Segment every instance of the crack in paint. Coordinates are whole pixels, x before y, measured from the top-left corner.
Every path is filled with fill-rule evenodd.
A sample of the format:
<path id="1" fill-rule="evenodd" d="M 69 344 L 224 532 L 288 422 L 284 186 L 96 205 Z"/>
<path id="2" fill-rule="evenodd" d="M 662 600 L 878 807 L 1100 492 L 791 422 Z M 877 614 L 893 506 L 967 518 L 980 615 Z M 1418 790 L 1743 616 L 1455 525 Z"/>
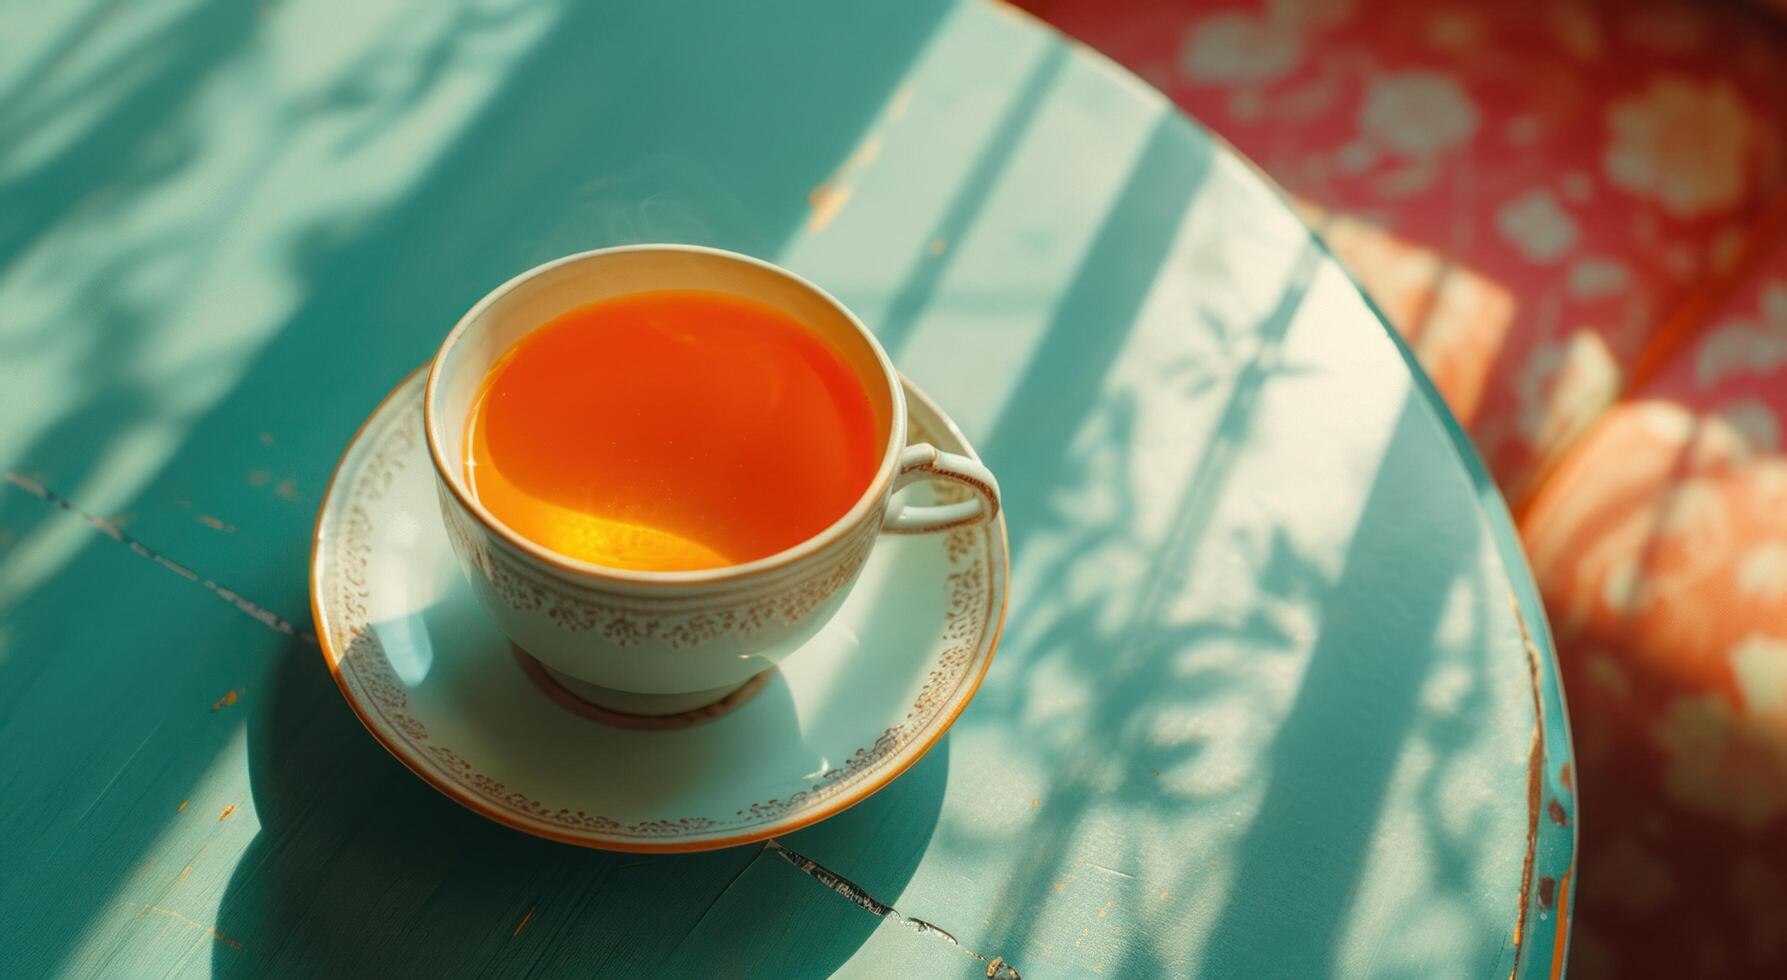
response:
<path id="1" fill-rule="evenodd" d="M 136 916 L 139 920 L 146 913 L 153 913 L 173 919 L 191 927 L 201 930 L 212 939 L 239 952 L 245 948 L 245 943 L 221 935 L 213 928 L 201 922 L 174 910 L 150 904 L 124 901 L 119 904 L 136 909 Z"/>
<path id="2" fill-rule="evenodd" d="M 1135 880 L 1137 876 L 1131 873 L 1123 871 L 1094 862 L 1084 862 L 1089 866 L 1112 875 L 1121 877 L 1125 879 Z"/>
<path id="3" fill-rule="evenodd" d="M 875 898 L 853 882 L 828 868 L 788 848 L 773 838 L 765 842 L 767 848 L 774 851 L 794 868 L 877 917 L 894 920 L 924 936 L 933 936 L 947 942 L 968 956 L 987 965 L 985 975 L 992 980 L 1022 980 L 1019 971 L 1000 956 L 989 957 L 966 947 L 950 932 L 926 920 L 910 916 Z"/>
<path id="4" fill-rule="evenodd" d="M 308 631 L 299 629 L 283 618 L 209 578 L 203 578 L 196 572 L 168 558 L 121 529 L 117 523 L 93 515 L 36 481 L 8 470 L 3 475 L 5 480 L 42 501 L 80 518 L 97 532 L 126 546 L 131 552 L 205 588 L 219 598 L 230 603 L 240 611 L 275 631 L 313 645 L 317 643 L 315 635 Z"/>

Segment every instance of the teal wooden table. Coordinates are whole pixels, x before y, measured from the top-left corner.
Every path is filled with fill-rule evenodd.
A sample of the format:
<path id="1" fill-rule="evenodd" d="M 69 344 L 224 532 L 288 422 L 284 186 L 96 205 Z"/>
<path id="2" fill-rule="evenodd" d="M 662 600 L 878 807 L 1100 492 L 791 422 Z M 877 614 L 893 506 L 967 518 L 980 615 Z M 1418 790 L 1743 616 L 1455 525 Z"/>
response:
<path id="1" fill-rule="evenodd" d="M 1568 735 L 1546 625 L 1502 505 L 1454 423 L 1354 286 L 1261 176 L 1136 79 L 1011 11 L 977 3 L 580 4 L 542 0 L 73 3 L 16 6 L 0 18 L 0 607 L 0 975 L 984 976 L 993 960 L 1024 976 L 1556 976 L 1567 946 L 1574 826 Z M 343 704 L 312 638 L 305 585 L 309 532 L 325 481 L 355 426 L 475 299 L 516 271 L 572 250 L 648 239 L 707 243 L 780 261 L 838 293 L 977 444 L 1006 487 L 1014 573 L 1005 639 L 976 701 L 922 763 L 867 802 L 770 846 L 661 857 L 592 852 L 523 836 L 457 807 L 388 758 Z"/>

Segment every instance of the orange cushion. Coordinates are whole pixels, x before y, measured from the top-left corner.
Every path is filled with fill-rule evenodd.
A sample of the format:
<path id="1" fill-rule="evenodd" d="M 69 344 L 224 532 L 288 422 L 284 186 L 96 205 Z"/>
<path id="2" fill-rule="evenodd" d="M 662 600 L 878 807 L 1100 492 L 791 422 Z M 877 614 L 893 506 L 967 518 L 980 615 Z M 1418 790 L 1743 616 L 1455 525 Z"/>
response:
<path id="1" fill-rule="evenodd" d="M 1615 407 L 1564 460 L 1534 498 L 1522 529 L 1558 641 L 1574 727 L 1584 819 L 1575 953 L 1581 976 L 1787 976 L 1787 451 L 1787 251 L 1786 244 L 1701 334 L 1632 399 Z"/>

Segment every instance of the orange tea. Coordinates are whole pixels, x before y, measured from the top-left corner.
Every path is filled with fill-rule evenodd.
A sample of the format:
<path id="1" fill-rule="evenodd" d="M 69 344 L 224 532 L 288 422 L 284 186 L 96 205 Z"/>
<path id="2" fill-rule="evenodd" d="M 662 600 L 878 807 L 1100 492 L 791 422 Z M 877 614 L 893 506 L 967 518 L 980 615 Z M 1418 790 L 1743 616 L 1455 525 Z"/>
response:
<path id="1" fill-rule="evenodd" d="M 521 338 L 487 372 L 467 422 L 466 478 L 478 500 L 510 528 L 550 550 L 600 565 L 637 570 L 692 570 L 744 563 L 781 551 L 821 532 L 850 508 L 869 485 L 881 456 L 875 414 L 863 385 L 844 361 L 798 320 L 765 304 L 709 290 L 666 290 L 615 297 L 567 312 Z"/>

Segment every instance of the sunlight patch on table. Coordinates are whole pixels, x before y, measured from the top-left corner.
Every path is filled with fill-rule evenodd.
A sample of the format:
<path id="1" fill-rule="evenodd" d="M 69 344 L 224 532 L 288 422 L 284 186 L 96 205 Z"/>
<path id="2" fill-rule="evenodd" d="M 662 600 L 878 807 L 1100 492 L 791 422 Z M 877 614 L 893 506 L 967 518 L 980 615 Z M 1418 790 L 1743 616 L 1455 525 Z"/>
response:
<path id="1" fill-rule="evenodd" d="M 1411 472 L 1415 461 L 1449 457 L 1392 441 L 1424 407 L 1389 337 L 1334 326 L 1360 320 L 1360 298 L 1341 270 L 1314 256 L 1305 231 L 1242 164 L 1219 156 L 1206 186 L 1195 196 L 1132 324 L 1065 324 L 1062 329 L 1127 331 L 1078 430 L 1060 434 L 1067 466 L 1017 549 L 1013 618 L 981 699 L 957 726 L 951 791 L 970 769 L 977 815 L 1037 799 L 1036 815 L 967 838 L 946 821 L 938 837 L 950 871 L 981 883 L 977 891 L 950 894 L 948 919 L 985 919 L 976 941 L 1022 962 L 1087 970 L 1099 953 L 1074 941 L 1106 901 L 1126 908 L 1163 893 L 1194 904 L 1146 953 L 1171 969 L 1207 948 L 1235 890 L 1250 888 L 1233 863 L 1273 781 L 1275 744 L 1334 609 L 1358 610 L 1348 636 L 1381 619 L 1387 656 L 1400 646 L 1432 643 L 1461 663 L 1509 648 L 1482 638 L 1509 618 L 1486 610 L 1478 588 L 1503 576 L 1489 549 L 1469 556 L 1438 617 L 1438 637 L 1393 634 L 1400 614 L 1379 595 L 1350 592 L 1403 574 L 1354 543 L 1378 481 L 1412 479 L 1463 488 L 1463 469 Z M 1473 755 L 1507 743 L 1486 727 L 1445 763 L 1446 779 L 1469 769 Z M 1365 955 L 1390 926 L 1372 917 L 1347 936 L 1345 955 Z M 911 350 L 918 370 L 929 370 L 925 345 L 951 314 L 946 307 L 922 320 Z M 1405 764 L 1394 776 L 1392 810 L 1417 810 Z M 1115 868 L 1140 867 L 1142 882 L 1080 869 L 1079 861 Z M 977 407 L 984 427 L 997 417 L 1005 392 L 989 392 Z M 1477 665 L 1495 685 L 1518 679 L 1507 664 Z M 1509 784 L 1504 759 L 1478 777 L 1483 787 Z M 951 296 L 975 252 L 970 247 L 946 278 Z M 1007 779 L 1004 772 L 1047 773 L 1041 789 Z M 1343 717 L 1338 691 L 1308 695 Z M 1355 583 L 1342 577 L 1358 561 L 1373 570 Z M 1401 751 L 1418 755 L 1428 735 L 1420 730 Z M 1021 738 L 990 736 L 1011 717 Z M 1444 671 L 1435 685 L 1458 687 L 1458 676 Z M 1500 879 L 1490 867 L 1472 882 Z"/>
<path id="2" fill-rule="evenodd" d="M 242 938 L 212 935 L 219 920 L 218 896 L 222 894 L 246 845 L 261 829 L 252 800 L 228 795 L 241 789 L 239 774 L 248 768 L 246 726 L 236 724 L 176 811 L 140 815 L 142 819 L 161 821 L 162 829 L 104 901 L 96 901 L 78 939 L 71 941 L 61 971 L 69 975 L 99 975 L 118 969 L 121 955 L 134 975 L 163 975 L 210 963 L 214 946 L 226 939 L 231 951 L 243 951 Z M 150 935 L 178 941 L 145 942 Z M 216 819 L 230 806 L 229 819 Z"/>
<path id="3" fill-rule="evenodd" d="M 888 341 L 897 366 L 939 397 L 970 438 L 986 433 L 1022 372 L 1006 366 L 1023 363 L 1037 344 L 1151 130 L 1166 109 L 1114 90 L 1099 68 L 1070 58 L 1051 71 L 1059 42 L 1040 34 L 1015 46 L 997 14 L 969 5 L 952 15 L 920 61 L 905 114 L 876 134 L 881 146 L 873 162 L 852 173 L 850 202 L 821 231 L 798 236 L 780 258 L 835 293 Z M 1010 116 L 1029 119 L 1013 133 L 1000 129 Z M 889 315 L 916 317 L 888 333 Z M 912 201 L 944 201 L 943 208 L 913 208 Z M 1038 213 L 1029 202 L 1050 200 L 1048 213 Z M 914 277 L 928 285 L 922 296 L 912 294 Z M 1074 134 L 1096 131 L 1098 141 L 1075 140 Z M 897 302 L 924 304 L 915 311 L 895 307 Z M 958 236 L 940 231 L 964 223 Z"/>
<path id="4" fill-rule="evenodd" d="M 1445 977 L 1447 964 L 1480 963 L 1495 952 L 1485 944 L 1513 927 L 1508 915 L 1521 897 L 1516 893 L 1527 844 L 1528 817 L 1524 799 L 1510 800 L 1510 786 L 1521 786 L 1534 719 L 1530 677 L 1526 665 L 1508 656 L 1517 629 L 1506 594 L 1487 584 L 1505 577 L 1486 526 L 1469 561 L 1476 574 L 1462 575 L 1450 591 L 1435 639 L 1434 664 L 1419 694 L 1415 719 L 1394 766 L 1360 876 L 1360 888 L 1348 911 L 1335 963 L 1340 974 L 1357 975 L 1393 966 L 1382 959 L 1382 936 L 1397 935 L 1408 971 Z M 1477 937 L 1477 948 L 1462 948 L 1463 937 Z"/>
<path id="5" fill-rule="evenodd" d="M 0 124 L 8 138 L 0 147 L 0 183 L 16 179 L 47 163 L 85 135 L 95 121 L 118 110 L 163 63 L 155 58 L 182 21 L 198 13 L 200 0 L 151 4 L 118 3 L 114 0 L 93 0 L 83 5 L 72 3 L 35 4 L 32 17 L 10 17 L 0 36 Z M 35 60 L 25 53 L 49 49 L 57 54 Z M 45 35 L 61 34 L 51 42 Z"/>
<path id="6" fill-rule="evenodd" d="M 932 255 L 956 244 L 936 238 L 932 232 L 949 218 L 943 207 L 953 196 L 935 188 L 959 189 L 970 174 L 1002 115 L 1012 110 L 1017 83 L 1044 57 L 1052 42 L 1042 34 L 1014 39 L 989 21 L 989 14 L 978 5 L 963 5 L 948 14 L 868 133 L 823 187 L 827 201 L 847 191 L 848 201 L 819 228 L 797 233 L 777 260 L 819 283 L 851 307 L 872 330 L 881 326 L 890 304 L 919 257 Z M 872 141 L 877 148 L 871 160 L 862 161 L 861 145 Z M 936 207 L 914 207 L 914 202 L 938 202 Z"/>
<path id="7" fill-rule="evenodd" d="M 308 253 L 317 239 L 341 234 L 375 217 L 417 181 L 498 88 L 514 63 L 549 30 L 556 8 L 519 2 L 480 12 L 479 30 L 465 29 L 461 9 L 440 4 L 423 17 L 394 3 L 370 1 L 342 10 L 316 3 L 282 6 L 212 70 L 142 147 L 117 164 L 122 172 L 103 193 L 89 194 L 46 230 L 35 246 L 0 274 L 0 377 L 17 409 L 0 435 L 0 468 L 20 469 L 92 513 L 115 513 L 167 463 L 198 419 L 223 399 L 306 298 Z M 0 566 L 0 581 L 13 593 L 54 572 L 81 543 L 46 525 L 26 537 Z M 65 464 L 37 472 L 38 461 L 84 451 L 104 461 L 91 471 Z M 318 62 L 317 34 L 328 33 L 339 60 Z"/>

